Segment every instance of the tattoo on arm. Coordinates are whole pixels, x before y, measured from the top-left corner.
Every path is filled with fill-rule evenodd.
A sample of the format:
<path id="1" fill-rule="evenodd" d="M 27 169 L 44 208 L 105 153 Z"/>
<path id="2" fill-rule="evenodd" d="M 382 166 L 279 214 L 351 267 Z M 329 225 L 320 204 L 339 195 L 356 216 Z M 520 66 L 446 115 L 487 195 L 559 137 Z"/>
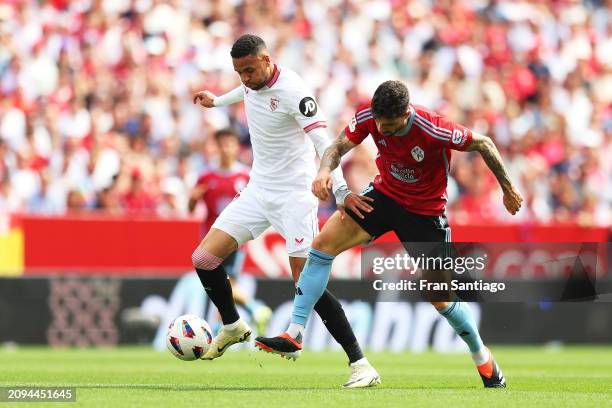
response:
<path id="1" fill-rule="evenodd" d="M 325 151 L 321 160 L 320 168 L 321 170 L 326 169 L 331 172 L 340 164 L 340 160 L 342 156 L 352 149 L 356 144 L 350 141 L 346 136 L 343 131 Z"/>
<path id="2" fill-rule="evenodd" d="M 471 146 L 466 150 L 471 151 L 478 151 L 489 168 L 493 173 L 497 179 L 503 191 L 506 191 L 511 189 L 512 184 L 500 154 L 492 140 L 488 137 L 474 134 L 474 137 Z"/>

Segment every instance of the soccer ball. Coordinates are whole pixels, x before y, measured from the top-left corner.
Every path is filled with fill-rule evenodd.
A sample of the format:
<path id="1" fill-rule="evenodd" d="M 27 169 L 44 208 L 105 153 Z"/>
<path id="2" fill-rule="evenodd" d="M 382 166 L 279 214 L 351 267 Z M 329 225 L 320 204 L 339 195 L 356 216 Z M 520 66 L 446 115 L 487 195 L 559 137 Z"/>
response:
<path id="1" fill-rule="evenodd" d="M 191 361 L 201 358 L 208 350 L 212 341 L 212 331 L 209 325 L 204 319 L 192 314 L 186 314 L 178 317 L 169 325 L 166 344 L 168 349 L 173 355 L 182 360 Z"/>

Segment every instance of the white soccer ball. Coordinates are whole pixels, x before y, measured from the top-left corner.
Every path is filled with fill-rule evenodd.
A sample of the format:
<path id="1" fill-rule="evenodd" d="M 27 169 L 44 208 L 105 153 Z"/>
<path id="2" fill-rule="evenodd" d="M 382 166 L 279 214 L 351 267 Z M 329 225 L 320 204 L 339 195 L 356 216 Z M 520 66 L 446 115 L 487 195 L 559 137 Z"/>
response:
<path id="1" fill-rule="evenodd" d="M 169 325 L 166 344 L 168 349 L 173 355 L 182 360 L 191 361 L 201 358 L 208 350 L 212 341 L 212 331 L 209 325 L 204 319 L 192 314 L 186 314 L 178 317 Z"/>

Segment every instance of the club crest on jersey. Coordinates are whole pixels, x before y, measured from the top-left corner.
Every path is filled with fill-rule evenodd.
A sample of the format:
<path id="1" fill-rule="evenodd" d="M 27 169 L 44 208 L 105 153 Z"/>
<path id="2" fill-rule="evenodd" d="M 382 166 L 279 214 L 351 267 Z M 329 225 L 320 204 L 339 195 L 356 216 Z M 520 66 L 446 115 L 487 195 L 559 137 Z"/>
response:
<path id="1" fill-rule="evenodd" d="M 419 146 L 415 146 L 411 151 L 413 157 L 417 162 L 421 162 L 424 158 L 424 151 Z"/>
<path id="2" fill-rule="evenodd" d="M 271 111 L 275 111 L 278 107 L 279 103 L 279 101 L 278 97 L 274 96 L 270 98 L 270 107 Z"/>

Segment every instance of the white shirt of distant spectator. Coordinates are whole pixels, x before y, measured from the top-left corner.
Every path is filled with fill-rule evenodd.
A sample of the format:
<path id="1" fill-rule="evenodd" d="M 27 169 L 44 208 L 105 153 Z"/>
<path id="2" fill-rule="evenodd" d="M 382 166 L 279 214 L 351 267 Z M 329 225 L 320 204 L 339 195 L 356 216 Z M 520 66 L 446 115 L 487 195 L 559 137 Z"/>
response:
<path id="1" fill-rule="evenodd" d="M 301 189 L 309 189 L 316 174 L 315 159 L 315 148 L 307 134 L 315 129 L 327 127 L 327 122 L 313 95 L 307 88 L 300 76 L 288 68 L 275 65 L 274 74 L 266 86 L 257 91 L 241 86 L 254 157 L 253 166 L 250 175 L 250 182 L 267 189 L 287 191 Z M 215 106 L 221 106 L 227 104 L 224 96 L 215 99 Z M 234 90 L 226 95 L 234 94 Z M 327 146 L 330 140 L 325 140 Z"/>

